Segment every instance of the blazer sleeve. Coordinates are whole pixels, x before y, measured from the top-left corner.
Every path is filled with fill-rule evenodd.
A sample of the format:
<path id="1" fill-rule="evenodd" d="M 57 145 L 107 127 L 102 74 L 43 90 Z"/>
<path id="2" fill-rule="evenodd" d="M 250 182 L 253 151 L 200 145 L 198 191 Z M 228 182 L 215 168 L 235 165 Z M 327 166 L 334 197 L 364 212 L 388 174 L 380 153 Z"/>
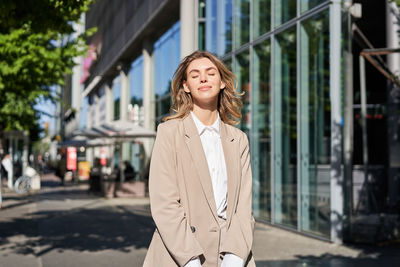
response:
<path id="1" fill-rule="evenodd" d="M 253 242 L 253 234 L 255 221 L 252 214 L 252 174 L 250 160 L 249 145 L 247 137 L 243 132 L 240 139 L 240 157 L 241 175 L 239 193 L 236 209 L 233 213 L 232 218 L 221 248 L 221 253 L 231 253 L 236 255 L 243 259 L 246 262 L 250 254 Z"/>
<path id="2" fill-rule="evenodd" d="M 183 266 L 190 260 L 205 253 L 192 232 L 182 205 L 181 206 L 176 171 L 176 152 L 174 139 L 175 137 L 169 126 L 161 123 L 158 127 L 157 134 L 151 158 L 149 178 L 149 191 L 151 210 L 152 216 L 165 247 L 178 265 Z"/>

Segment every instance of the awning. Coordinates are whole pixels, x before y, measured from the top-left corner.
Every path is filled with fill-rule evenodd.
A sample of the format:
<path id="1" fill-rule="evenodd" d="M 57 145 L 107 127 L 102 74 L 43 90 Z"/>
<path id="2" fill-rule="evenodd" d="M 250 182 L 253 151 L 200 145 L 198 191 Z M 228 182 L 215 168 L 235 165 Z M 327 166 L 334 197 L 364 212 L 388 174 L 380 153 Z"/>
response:
<path id="1" fill-rule="evenodd" d="M 156 136 L 156 132 L 152 130 L 145 129 L 145 128 L 135 124 L 131 122 L 123 121 L 112 121 L 114 122 L 107 123 L 87 129 L 78 130 L 73 132 L 73 136 L 82 136 L 90 138 L 103 138 L 108 139 L 112 138 L 117 139 L 126 139 L 145 138 L 154 137 Z"/>
<path id="2" fill-rule="evenodd" d="M 90 139 L 86 137 L 82 136 L 76 136 L 71 138 L 70 138 L 58 144 L 59 147 L 95 147 L 106 146 L 114 144 L 114 141 L 109 139 L 100 138 Z"/>
<path id="3" fill-rule="evenodd" d="M 109 123 L 104 124 L 101 126 L 102 128 L 113 132 L 112 135 L 115 138 L 119 138 L 117 139 L 124 138 L 128 139 L 141 138 L 146 138 L 153 137 L 157 136 L 155 131 L 146 129 L 134 123 L 127 121 L 114 121 Z"/>

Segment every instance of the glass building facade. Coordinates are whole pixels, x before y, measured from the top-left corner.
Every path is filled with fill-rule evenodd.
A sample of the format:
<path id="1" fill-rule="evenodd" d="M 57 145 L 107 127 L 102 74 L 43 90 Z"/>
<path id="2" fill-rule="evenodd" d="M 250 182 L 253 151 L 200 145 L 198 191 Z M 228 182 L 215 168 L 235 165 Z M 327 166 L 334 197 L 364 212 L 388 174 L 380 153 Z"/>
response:
<path id="1" fill-rule="evenodd" d="M 168 114 L 171 104 L 171 98 L 170 89 L 172 80 L 174 73 L 180 62 L 180 24 L 178 21 L 158 39 L 154 44 L 154 84 L 156 115 L 156 122 L 159 123 L 164 116 Z"/>
<path id="2" fill-rule="evenodd" d="M 135 59 L 131 65 L 131 68 L 129 72 L 129 80 L 130 98 L 130 102 L 128 106 L 129 117 L 128 120 L 132 121 L 139 124 L 139 125 L 143 126 L 143 56 L 140 56 L 136 59 Z"/>
<path id="3" fill-rule="evenodd" d="M 242 121 L 238 127 L 244 131 L 250 139 L 253 174 L 253 209 L 256 219 L 327 239 L 331 239 L 331 119 L 332 113 L 330 75 L 330 35 L 329 0 L 226 0 L 222 1 L 206 0 L 199 2 L 198 34 L 199 48 L 215 53 L 233 70 L 238 79 L 237 90 L 245 92 L 243 99 Z"/>
<path id="4" fill-rule="evenodd" d="M 120 118 L 120 107 L 121 89 L 121 79 L 119 75 L 115 78 L 114 79 L 112 85 L 113 103 L 113 120 L 119 120 Z"/>

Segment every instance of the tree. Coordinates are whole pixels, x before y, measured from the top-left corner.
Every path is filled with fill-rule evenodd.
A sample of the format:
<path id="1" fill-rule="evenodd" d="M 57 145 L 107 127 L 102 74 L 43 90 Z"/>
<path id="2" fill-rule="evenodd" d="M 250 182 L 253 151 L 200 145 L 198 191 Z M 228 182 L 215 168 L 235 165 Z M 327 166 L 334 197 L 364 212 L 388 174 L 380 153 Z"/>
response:
<path id="1" fill-rule="evenodd" d="M 71 73 L 71 69 L 74 65 L 74 58 L 85 53 L 86 49 L 85 39 L 92 31 L 88 31 L 81 35 L 74 38 L 71 35 L 75 33 L 72 22 L 79 22 L 81 14 L 87 10 L 91 0 L 45 0 L 39 1 L 31 0 L 0 1 L 0 139 L 4 130 L 27 130 L 33 138 L 38 135 L 38 127 L 37 120 L 40 114 L 34 108 L 41 97 L 47 99 L 57 100 L 57 96 L 51 93 L 50 88 L 55 85 L 63 85 L 65 74 Z"/>

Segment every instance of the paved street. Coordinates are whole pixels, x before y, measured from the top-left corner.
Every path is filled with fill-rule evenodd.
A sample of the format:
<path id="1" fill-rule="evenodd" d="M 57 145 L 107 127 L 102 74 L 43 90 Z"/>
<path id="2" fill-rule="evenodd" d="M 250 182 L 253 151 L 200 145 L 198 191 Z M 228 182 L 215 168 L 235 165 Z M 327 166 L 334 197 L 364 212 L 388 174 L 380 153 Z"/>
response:
<path id="1" fill-rule="evenodd" d="M 88 185 L 72 185 L 60 186 L 58 179 L 51 175 L 45 175 L 42 180 L 42 190 L 38 193 L 27 196 L 19 196 L 9 191 L 4 192 L 3 208 L 0 212 L 0 266 L 43 266 L 47 267 L 54 266 L 60 267 L 75 266 L 141 266 L 154 229 L 154 225 L 149 212 L 149 202 L 148 198 L 140 199 L 107 199 L 87 193 Z M 400 266 L 400 243 L 389 246 L 369 247 L 352 247 L 336 245 L 306 237 L 287 231 L 261 224 L 257 224 L 253 251 L 258 266 L 286 267 L 291 266 Z"/>

